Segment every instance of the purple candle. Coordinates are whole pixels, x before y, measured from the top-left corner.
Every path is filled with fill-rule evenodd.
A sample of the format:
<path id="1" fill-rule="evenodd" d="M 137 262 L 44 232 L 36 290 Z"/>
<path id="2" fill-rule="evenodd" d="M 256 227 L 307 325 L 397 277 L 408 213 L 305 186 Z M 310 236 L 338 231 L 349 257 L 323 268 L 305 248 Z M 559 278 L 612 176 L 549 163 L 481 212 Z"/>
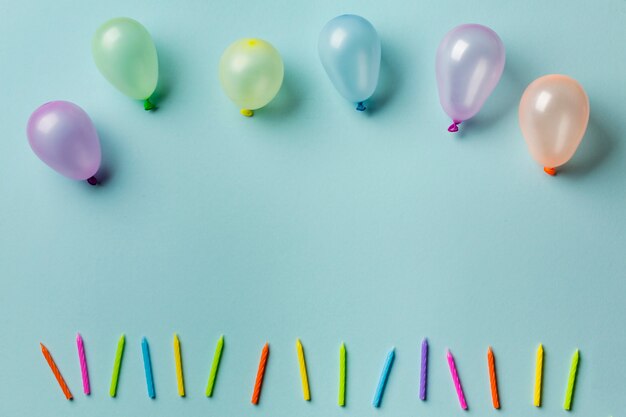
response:
<path id="1" fill-rule="evenodd" d="M 427 373 L 428 351 L 428 343 L 426 338 L 424 338 L 422 343 L 421 352 L 421 362 L 420 385 L 420 398 L 423 402 L 426 400 L 427 382 Z"/>

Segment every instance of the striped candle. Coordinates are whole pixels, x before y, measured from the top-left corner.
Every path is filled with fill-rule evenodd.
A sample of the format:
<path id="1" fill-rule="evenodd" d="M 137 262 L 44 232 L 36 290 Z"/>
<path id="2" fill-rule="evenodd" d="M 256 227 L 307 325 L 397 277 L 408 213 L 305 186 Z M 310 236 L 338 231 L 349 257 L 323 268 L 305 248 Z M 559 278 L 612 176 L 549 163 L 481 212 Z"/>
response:
<path id="1" fill-rule="evenodd" d="M 311 398 L 306 364 L 303 347 L 300 339 L 296 339 L 296 347 L 299 365 L 301 380 L 302 385 L 303 397 L 305 401 L 310 401 Z"/>
<path id="2" fill-rule="evenodd" d="M 44 357 L 48 364 L 60 387 L 67 400 L 72 400 L 73 397 L 65 381 L 52 357 L 50 353 L 43 343 L 40 343 L 41 350 Z"/>
<path id="3" fill-rule="evenodd" d="M 343 341 L 340 347 L 339 358 L 339 379 L 338 400 L 338 404 L 341 408 L 345 406 L 346 392 L 346 356 L 347 356 L 345 344 Z"/>
<path id="4" fill-rule="evenodd" d="M 178 395 L 183 398 L 185 395 L 184 379 L 183 374 L 182 359 L 180 343 L 178 335 L 175 332 L 174 336 L 173 343 L 175 363 Z"/>
<path id="5" fill-rule="evenodd" d="M 454 385 L 456 390 L 460 405 L 463 410 L 467 410 L 468 407 L 463 390 L 456 366 L 454 358 L 449 349 L 447 352 L 447 359 L 449 366 Z"/>
<path id="6" fill-rule="evenodd" d="M 543 365 L 544 351 L 543 346 L 544 345 L 540 344 L 537 350 L 536 357 L 535 380 L 534 390 L 533 403 L 535 407 L 540 407 L 541 405 L 542 384 L 543 374 Z"/>
<path id="7" fill-rule="evenodd" d="M 125 343 L 125 336 L 123 333 L 118 340 L 118 342 L 114 362 L 109 393 L 111 397 L 116 397 L 117 389 L 123 354 Z"/>
<path id="8" fill-rule="evenodd" d="M 489 347 L 487 355 L 488 359 L 488 367 L 490 383 L 493 407 L 496 409 L 500 409 L 499 394 L 498 389 L 496 372 L 495 363 L 495 358 L 491 347 Z"/>
<path id="9" fill-rule="evenodd" d="M 392 348 L 389 352 L 387 356 L 382 370 L 377 388 L 374 397 L 372 404 L 376 408 L 380 407 L 385 388 L 388 380 L 391 369 L 395 356 L 395 348 Z"/>
<path id="10" fill-rule="evenodd" d="M 142 348 L 142 352 L 144 367 L 145 376 L 146 380 L 148 396 L 153 399 L 155 398 L 155 390 L 154 385 L 152 368 L 149 347 L 147 340 L 144 336 L 141 344 Z"/>
<path id="11" fill-rule="evenodd" d="M 81 373 L 83 386 L 84 394 L 89 395 L 90 393 L 90 385 L 86 357 L 84 349 L 84 345 L 82 337 L 79 333 L 77 333 L 76 340 L 79 359 L 81 369 Z"/>
<path id="12" fill-rule="evenodd" d="M 564 409 L 568 411 L 571 410 L 576 379 L 577 371 L 580 355 L 578 348 L 574 354 L 572 358 L 566 391 L 566 394 L 564 404 Z"/>
<path id="13" fill-rule="evenodd" d="M 252 397 L 251 401 L 253 405 L 258 405 L 260 397 L 263 380 L 267 364 L 269 353 L 269 345 L 270 344 L 266 343 L 263 348 L 258 368 Z"/>
<path id="14" fill-rule="evenodd" d="M 213 361 L 211 367 L 208 381 L 205 393 L 206 397 L 212 397 L 215 383 L 224 344 L 224 337 L 223 335 L 219 338 L 214 354 Z"/>
<path id="15" fill-rule="evenodd" d="M 419 394 L 420 400 L 425 401 L 427 396 L 427 382 L 428 368 L 427 370 L 428 362 L 428 352 L 429 348 L 427 339 L 425 337 L 422 342 L 421 351 L 421 360 L 420 383 L 420 392 Z"/>

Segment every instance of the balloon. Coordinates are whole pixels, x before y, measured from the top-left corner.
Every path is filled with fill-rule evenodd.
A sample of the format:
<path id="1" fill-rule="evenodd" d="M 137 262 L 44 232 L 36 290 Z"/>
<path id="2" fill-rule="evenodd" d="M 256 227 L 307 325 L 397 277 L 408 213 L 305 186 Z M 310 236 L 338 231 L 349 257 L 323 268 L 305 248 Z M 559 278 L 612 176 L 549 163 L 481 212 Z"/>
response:
<path id="1" fill-rule="evenodd" d="M 376 88 L 379 76 L 381 59 L 381 43 L 377 32 L 370 22 L 361 16 L 346 14 L 337 17 L 329 21 L 321 31 L 318 41 L 318 49 L 321 62 L 331 81 L 340 94 L 348 100 L 357 104 L 357 110 L 362 111 L 366 109 L 363 102 L 372 96 Z"/>
<path id="2" fill-rule="evenodd" d="M 556 175 L 556 168 L 566 163 L 575 153 L 585 133 L 589 119 L 590 109 L 588 98 L 584 89 L 575 79 L 562 75 L 546 75 L 535 80 L 527 87 L 522 96 L 519 108 L 519 121 L 522 132 L 532 157 L 538 162 L 544 166 L 544 171 L 551 175 Z"/>
<path id="3" fill-rule="evenodd" d="M 85 111 L 75 104 L 65 101 L 52 101 L 37 108 L 29 118 L 27 126 L 27 134 L 30 146 L 36 155 L 45 163 L 58 172 L 72 179 L 79 180 L 87 180 L 92 186 L 98 182 L 94 176 L 100 167 L 101 159 L 101 152 L 99 138 L 93 123 Z"/>
<path id="4" fill-rule="evenodd" d="M 92 53 L 96 65 L 104 77 L 120 91 L 131 98 L 144 101 L 144 107 L 147 111 L 156 107 L 148 100 L 155 90 L 158 82 L 158 60 L 156 48 L 148 31 L 138 22 L 129 18 L 122 17 L 109 20 L 97 29 L 92 41 Z"/>
<path id="5" fill-rule="evenodd" d="M 230 45 L 223 53 L 219 65 L 219 75 L 222 87 L 229 98 L 241 108 L 241 114 L 248 117 L 252 116 L 254 110 L 264 107 L 275 97 L 281 87 L 284 74 L 284 68 L 282 59 L 278 51 L 269 43 L 260 39 L 241 39 Z"/>
<path id="6" fill-rule="evenodd" d="M 453 122 L 447 131 L 456 132 L 460 123 L 471 118 L 477 114 L 498 83 L 505 65 L 505 50 L 501 40 L 497 34 L 489 28 L 478 24 L 465 24 L 457 27 L 448 32 L 438 47 L 436 59 L 436 74 L 441 105 L 446 113 L 452 118 Z"/>

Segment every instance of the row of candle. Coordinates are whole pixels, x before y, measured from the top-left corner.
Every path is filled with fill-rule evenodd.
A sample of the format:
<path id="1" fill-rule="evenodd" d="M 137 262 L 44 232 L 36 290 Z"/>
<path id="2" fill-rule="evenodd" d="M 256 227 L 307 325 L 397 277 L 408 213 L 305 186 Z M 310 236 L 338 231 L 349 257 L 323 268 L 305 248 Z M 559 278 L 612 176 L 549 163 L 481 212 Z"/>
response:
<path id="1" fill-rule="evenodd" d="M 376 408 L 381 406 L 385 389 L 395 358 L 395 347 L 388 352 L 371 404 Z M 266 367 L 269 356 L 269 342 L 263 346 L 251 399 L 251 404 L 258 405 Z M 419 399 L 426 402 L 427 394 L 429 344 L 426 338 L 421 344 L 420 378 Z M 450 350 L 446 350 L 446 356 L 456 394 L 461 408 L 467 410 L 468 406 L 454 358 Z M 224 337 L 222 334 L 217 343 L 205 392 L 206 397 L 212 397 L 224 344 Z M 296 347 L 304 401 L 310 401 L 311 397 L 306 362 L 302 342 L 297 338 Z M 500 405 L 494 353 L 490 346 L 487 353 L 489 380 L 493 408 L 499 409 Z M 117 387 L 125 344 L 125 336 L 123 333 L 118 340 L 109 393 L 112 398 L 117 395 Z M 564 410 L 571 410 L 579 359 L 579 350 L 576 350 L 572 358 L 565 395 Z M 148 342 L 144 336 L 141 343 L 148 396 L 153 399 L 156 397 Z M 346 360 L 347 354 L 345 345 L 342 341 L 339 354 L 339 373 L 338 406 L 345 406 L 346 388 Z M 533 404 L 537 407 L 541 407 L 541 399 L 543 375 L 543 345 L 539 345 L 537 352 Z M 185 391 L 179 335 L 174 334 L 173 343 L 178 395 L 184 397 Z M 83 391 L 87 396 L 91 393 L 87 363 L 83 340 L 79 333 L 76 339 L 83 386 Z M 41 346 L 42 352 L 67 400 L 73 400 L 72 393 L 48 350 L 42 342 Z"/>

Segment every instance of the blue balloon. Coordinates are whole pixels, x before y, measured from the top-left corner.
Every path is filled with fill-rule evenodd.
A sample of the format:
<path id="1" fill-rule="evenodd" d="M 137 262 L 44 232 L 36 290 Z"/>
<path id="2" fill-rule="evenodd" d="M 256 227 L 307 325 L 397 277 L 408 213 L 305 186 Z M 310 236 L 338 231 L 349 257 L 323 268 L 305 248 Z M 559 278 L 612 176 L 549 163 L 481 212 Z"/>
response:
<path id="1" fill-rule="evenodd" d="M 366 110 L 363 104 L 374 92 L 378 82 L 381 58 L 381 43 L 377 32 L 371 23 L 364 18 L 356 15 L 341 15 L 329 21 L 321 31 L 318 42 L 318 49 L 321 61 L 330 79 L 340 94 L 350 101 L 357 104 L 357 111 Z"/>

